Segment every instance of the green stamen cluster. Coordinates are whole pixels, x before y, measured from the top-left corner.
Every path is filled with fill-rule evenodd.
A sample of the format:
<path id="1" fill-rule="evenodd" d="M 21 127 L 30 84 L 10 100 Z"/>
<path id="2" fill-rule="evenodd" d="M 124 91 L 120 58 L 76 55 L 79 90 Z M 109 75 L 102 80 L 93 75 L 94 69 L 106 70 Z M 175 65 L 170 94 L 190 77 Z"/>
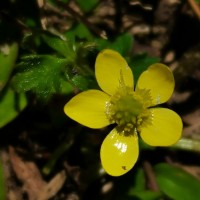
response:
<path id="1" fill-rule="evenodd" d="M 144 101 L 144 100 L 143 96 L 145 97 L 146 95 L 141 95 L 134 92 L 132 88 L 126 87 L 121 87 L 111 98 L 110 102 L 107 104 L 107 108 L 106 113 L 111 123 L 115 123 L 119 126 L 117 126 L 118 131 L 128 136 L 137 132 L 140 130 L 140 126 L 143 125 L 144 121 L 148 122 L 150 117 L 151 119 L 151 112 L 146 109 L 147 107 L 148 101 Z"/>

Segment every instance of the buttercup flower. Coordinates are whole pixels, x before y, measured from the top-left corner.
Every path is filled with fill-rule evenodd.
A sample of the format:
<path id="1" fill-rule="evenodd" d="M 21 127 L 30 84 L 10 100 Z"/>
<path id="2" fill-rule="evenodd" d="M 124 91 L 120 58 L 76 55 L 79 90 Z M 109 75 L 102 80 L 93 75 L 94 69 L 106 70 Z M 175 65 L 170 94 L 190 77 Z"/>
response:
<path id="1" fill-rule="evenodd" d="M 100 153 L 102 165 L 106 172 L 113 176 L 119 176 L 128 172 L 134 165 L 138 158 L 139 153 L 138 140 L 139 135 L 147 144 L 153 146 L 168 146 L 177 142 L 181 136 L 182 130 L 182 122 L 180 117 L 173 111 L 165 108 L 155 107 L 159 104 L 166 102 L 172 95 L 174 88 L 174 78 L 172 73 L 168 67 L 162 64 L 158 63 L 152 65 L 146 70 L 140 76 L 134 88 L 134 78 L 132 72 L 125 59 L 117 52 L 107 49 L 98 54 L 95 65 L 95 73 L 97 81 L 102 91 L 98 90 L 90 90 L 82 92 L 71 99 L 64 107 L 64 111 L 69 117 L 83 125 L 92 128 L 102 128 L 110 124 L 116 124 L 116 127 L 107 135 L 102 144 Z"/>

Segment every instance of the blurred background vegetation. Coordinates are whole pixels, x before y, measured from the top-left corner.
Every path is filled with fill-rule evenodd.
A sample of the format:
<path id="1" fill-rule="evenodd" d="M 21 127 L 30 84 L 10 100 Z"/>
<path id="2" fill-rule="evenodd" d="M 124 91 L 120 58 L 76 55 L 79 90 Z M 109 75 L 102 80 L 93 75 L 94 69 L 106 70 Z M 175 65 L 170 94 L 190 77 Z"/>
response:
<path id="1" fill-rule="evenodd" d="M 170 200 L 197 200 L 200 196 L 200 72 L 200 0 L 188 0 L 73 0 L 1 0 L 0 7 L 0 200 L 49 200 L 91 200 L 133 200 L 155 200 L 159 199 Z M 100 130 L 88 129 L 69 119 L 63 112 L 64 105 L 70 98 L 81 91 L 93 88 L 98 88 L 94 74 L 94 66 L 96 55 L 104 48 L 114 49 L 123 55 L 127 60 L 134 74 L 135 80 L 150 65 L 157 62 L 161 62 L 168 65 L 173 71 L 176 82 L 176 88 L 174 94 L 168 103 L 163 105 L 174 110 L 182 117 L 184 124 L 183 137 L 176 145 L 166 148 L 152 148 L 141 143 L 139 160 L 134 168 L 128 173 L 121 177 L 111 177 L 104 172 L 100 162 L 99 153 L 101 144 L 111 127 Z"/>

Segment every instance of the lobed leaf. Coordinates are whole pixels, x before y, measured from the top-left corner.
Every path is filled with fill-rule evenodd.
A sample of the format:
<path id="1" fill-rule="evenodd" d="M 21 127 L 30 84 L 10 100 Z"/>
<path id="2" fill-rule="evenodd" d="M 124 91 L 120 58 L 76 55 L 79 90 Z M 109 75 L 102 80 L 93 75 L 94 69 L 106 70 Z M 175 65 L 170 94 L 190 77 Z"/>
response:
<path id="1" fill-rule="evenodd" d="M 13 88 L 19 92 L 33 91 L 34 92 L 42 98 L 48 98 L 53 93 L 60 91 L 61 87 L 61 81 L 64 77 L 64 71 L 67 66 L 67 60 L 65 59 L 57 58 L 53 56 L 45 55 L 36 55 L 32 56 L 28 56 L 23 58 L 21 63 L 18 66 L 18 71 L 13 78 L 12 82 Z"/>
<path id="2" fill-rule="evenodd" d="M 74 60 L 75 55 L 75 51 L 74 53 L 72 46 L 70 46 L 69 42 L 57 36 L 53 35 L 49 33 L 48 35 L 47 33 L 42 35 L 43 40 L 47 43 L 46 44 L 59 53 L 66 58 L 68 58 L 68 60 Z"/>

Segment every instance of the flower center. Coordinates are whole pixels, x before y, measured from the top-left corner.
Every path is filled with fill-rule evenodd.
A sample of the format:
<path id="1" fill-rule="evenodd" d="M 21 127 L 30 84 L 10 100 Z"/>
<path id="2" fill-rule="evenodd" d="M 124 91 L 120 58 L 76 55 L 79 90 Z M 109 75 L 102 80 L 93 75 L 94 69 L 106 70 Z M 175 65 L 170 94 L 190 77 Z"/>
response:
<path id="1" fill-rule="evenodd" d="M 149 110 L 147 109 L 147 105 L 150 100 L 151 99 L 147 100 L 144 101 L 144 97 L 149 96 L 143 91 L 138 93 L 134 92 L 132 88 L 128 87 L 120 87 L 116 93 L 112 96 L 110 101 L 107 105 L 106 114 L 111 123 L 117 123 L 117 128 L 119 132 L 124 134 L 128 136 L 140 131 L 140 127 L 151 119 L 151 114 Z"/>

